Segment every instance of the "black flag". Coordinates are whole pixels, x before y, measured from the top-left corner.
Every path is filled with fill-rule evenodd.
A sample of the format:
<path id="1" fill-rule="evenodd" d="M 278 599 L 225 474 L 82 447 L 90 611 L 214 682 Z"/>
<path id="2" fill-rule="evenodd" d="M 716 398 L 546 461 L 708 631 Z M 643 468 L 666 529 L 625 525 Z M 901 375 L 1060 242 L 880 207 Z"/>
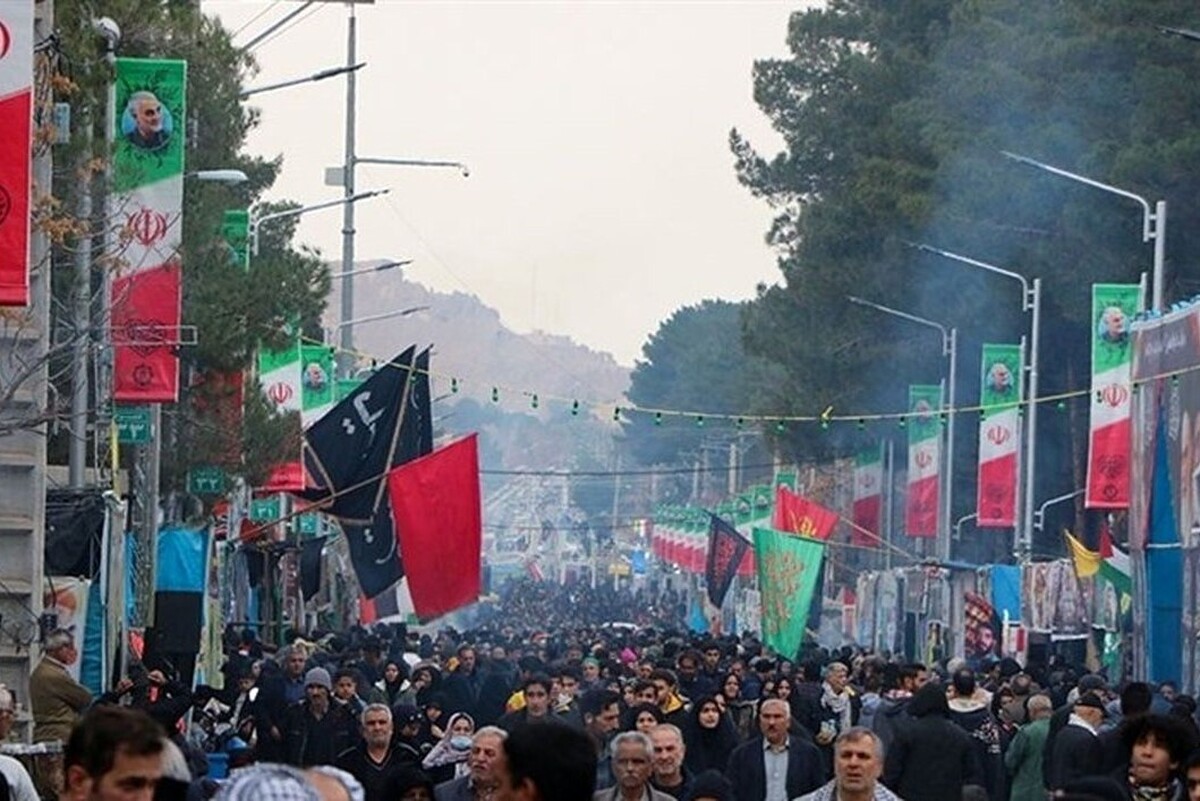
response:
<path id="1" fill-rule="evenodd" d="M 400 436 L 406 403 L 411 390 L 410 376 L 415 356 L 415 347 L 410 347 L 381 368 L 305 431 L 302 453 L 305 470 L 312 483 L 300 496 L 322 504 L 322 510 L 346 522 L 368 523 L 374 518 L 379 499 L 385 492 L 383 478 L 390 467 Z"/>
<path id="2" fill-rule="evenodd" d="M 323 504 L 321 510 L 338 518 L 347 537 L 352 563 L 362 591 L 368 598 L 378 594 L 403 577 L 385 479 L 389 469 L 432 451 L 433 438 L 428 374 L 429 349 L 415 356 L 415 348 L 409 348 L 384 366 L 306 431 L 303 452 L 305 469 L 317 486 L 298 494 L 308 500 Z"/>
<path id="3" fill-rule="evenodd" d="M 715 515 L 710 514 L 710 526 L 706 567 L 706 581 L 708 597 L 715 608 L 720 608 L 742 561 L 752 545 L 733 526 Z"/>
<path id="4" fill-rule="evenodd" d="M 392 520 L 390 501 L 386 492 L 376 512 L 374 519 L 366 524 L 343 523 L 342 528 L 347 540 L 351 561 L 364 596 L 371 599 L 403 578 L 403 568 L 399 556 L 398 545 Z"/>
<path id="5" fill-rule="evenodd" d="M 301 592 L 305 602 L 317 596 L 320 589 L 322 569 L 322 551 L 326 540 L 324 536 L 303 541 L 301 546 L 300 563 L 300 576 Z"/>

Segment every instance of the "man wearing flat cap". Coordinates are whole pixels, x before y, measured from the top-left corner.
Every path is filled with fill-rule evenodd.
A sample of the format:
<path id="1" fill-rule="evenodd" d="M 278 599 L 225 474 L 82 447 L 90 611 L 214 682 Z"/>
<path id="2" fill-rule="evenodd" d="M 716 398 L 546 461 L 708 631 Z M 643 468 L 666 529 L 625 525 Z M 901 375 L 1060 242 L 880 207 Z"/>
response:
<path id="1" fill-rule="evenodd" d="M 1103 702 L 1095 692 L 1089 691 L 1082 694 L 1074 704 L 1066 726 L 1055 736 L 1051 750 L 1048 777 L 1051 791 L 1059 789 L 1075 779 L 1098 775 L 1105 772 L 1103 753 L 1098 737 L 1098 729 L 1104 718 L 1105 712 Z"/>

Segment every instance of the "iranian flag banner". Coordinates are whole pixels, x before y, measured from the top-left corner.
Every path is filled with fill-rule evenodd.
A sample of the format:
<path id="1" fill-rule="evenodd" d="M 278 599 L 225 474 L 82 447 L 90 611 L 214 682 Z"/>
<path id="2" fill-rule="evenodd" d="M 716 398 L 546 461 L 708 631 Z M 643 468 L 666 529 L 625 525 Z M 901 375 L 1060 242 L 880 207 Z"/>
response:
<path id="1" fill-rule="evenodd" d="M 908 465 L 905 522 L 906 533 L 911 537 L 933 538 L 937 535 L 939 513 L 941 445 L 941 426 L 938 414 L 941 407 L 941 387 L 936 385 L 910 385 L 907 425 L 908 433 Z"/>
<path id="2" fill-rule="evenodd" d="M 852 517 L 854 525 L 851 529 L 851 544 L 867 547 L 873 547 L 880 544 L 883 474 L 881 449 L 877 447 L 860 452 L 856 458 L 854 473 Z"/>
<path id="3" fill-rule="evenodd" d="M 31 191 L 33 64 L 34 34 L 34 0 L 0 0 L 0 142 L 4 143 L 0 151 L 0 306 L 26 306 L 29 302 Z"/>
<path id="4" fill-rule="evenodd" d="M 334 359 L 332 349 L 325 345 L 305 344 L 301 346 L 301 419 L 303 428 L 307 428 L 318 420 L 332 408 L 335 402 Z"/>
<path id="5" fill-rule="evenodd" d="M 176 351 L 180 343 L 182 208 L 186 126 L 186 62 L 174 60 L 119 58 L 116 63 L 115 81 L 116 111 L 113 162 L 113 212 L 120 227 L 121 250 L 114 254 L 120 263 L 111 287 L 111 324 L 114 347 L 114 399 L 118 402 L 174 402 L 178 399 L 179 361 Z"/>
<path id="6" fill-rule="evenodd" d="M 1131 361 L 1130 323 L 1142 306 L 1142 294 L 1139 285 L 1095 284 L 1092 295 L 1092 381 L 1088 470 L 1085 503 L 1087 508 L 1124 509 L 1129 507 L 1131 446 Z"/>
<path id="7" fill-rule="evenodd" d="M 1019 415 L 1023 384 L 1022 349 L 1020 345 L 1004 344 L 984 344 L 982 349 L 981 372 L 981 419 L 979 433 L 979 453 L 977 503 L 977 526 L 981 528 L 1006 528 L 1015 526 L 1020 434 Z"/>
<path id="8" fill-rule="evenodd" d="M 280 414 L 301 409 L 301 353 L 299 341 L 289 347 L 276 351 L 259 350 L 258 365 L 259 382 L 265 396 L 271 403 L 276 413 Z"/>
<path id="9" fill-rule="evenodd" d="M 221 236 L 227 247 L 231 264 L 247 272 L 250 266 L 249 211 L 245 209 L 224 210 L 221 228 Z"/>

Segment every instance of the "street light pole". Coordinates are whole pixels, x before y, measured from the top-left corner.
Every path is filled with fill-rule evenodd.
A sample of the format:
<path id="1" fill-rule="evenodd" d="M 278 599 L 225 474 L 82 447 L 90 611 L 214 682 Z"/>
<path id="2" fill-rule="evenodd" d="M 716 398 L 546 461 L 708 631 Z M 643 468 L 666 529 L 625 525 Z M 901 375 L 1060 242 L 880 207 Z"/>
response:
<path id="1" fill-rule="evenodd" d="M 957 365 L 957 328 L 945 326 L 935 321 L 924 318 L 854 296 L 847 297 L 853 303 L 938 330 L 942 334 L 942 355 L 948 359 L 948 388 L 945 404 L 948 409 L 946 459 L 943 481 L 941 520 L 939 527 L 938 559 L 944 562 L 949 560 L 951 556 L 950 523 L 952 513 L 953 471 L 955 444 L 955 424 Z"/>
<path id="2" fill-rule="evenodd" d="M 312 82 L 316 82 L 360 69 L 365 66 L 365 62 L 359 62 L 325 69 L 304 77 L 291 79 L 280 82 L 259 87 L 254 87 L 240 91 L 239 98 L 245 99 L 254 95 L 291 87 Z"/>
<path id="3" fill-rule="evenodd" d="M 416 313 L 429 310 L 430 306 L 426 305 L 422 305 L 393 311 L 370 315 L 350 320 L 342 321 L 334 325 L 330 331 L 337 331 L 349 326 L 398 317 L 404 317 Z M 327 339 L 332 339 L 332 336 L 327 336 Z"/>
<path id="4" fill-rule="evenodd" d="M 911 247 L 1018 281 L 1022 289 L 1022 310 L 1031 313 L 1030 356 L 1027 369 L 1029 378 L 1026 396 L 1026 417 L 1025 478 L 1023 490 L 1022 523 L 1016 539 L 1016 555 L 1021 559 L 1028 559 L 1031 548 L 1033 525 L 1033 495 L 1035 475 L 1039 350 L 1041 306 L 1041 278 L 1034 278 L 1031 282 L 1020 274 L 994 265 L 924 244 L 908 243 Z"/>
<path id="5" fill-rule="evenodd" d="M 353 279 L 354 261 L 355 211 L 353 203 L 349 202 L 344 205 L 342 236 L 342 261 L 340 299 L 340 317 L 344 322 L 353 319 Z M 356 135 L 356 72 L 350 71 L 346 76 L 345 154 L 342 178 L 345 198 L 352 197 L 355 191 Z M 356 62 L 356 22 L 355 3 L 349 3 L 347 41 L 347 66 Z M 349 364 L 353 350 L 353 338 L 351 325 L 341 328 L 340 347 L 345 355 L 345 364 Z M 345 365 L 339 365 L 342 373 L 349 373 Z"/>
<path id="6" fill-rule="evenodd" d="M 290 217 L 345 204 L 352 205 L 358 201 L 377 196 L 387 194 L 390 190 L 384 189 L 360 193 L 352 196 L 298 208 L 288 209 L 263 215 L 252 215 L 249 224 L 249 234 L 252 254 L 257 255 L 259 251 L 259 230 L 262 224 L 269 221 Z"/>
<path id="7" fill-rule="evenodd" d="M 1035 515 L 1035 528 L 1040 532 L 1044 530 L 1046 510 L 1051 506 L 1073 499 L 1084 493 L 1085 489 L 1079 489 L 1072 492 L 1057 496 L 1042 503 L 1039 507 Z"/>
<path id="8" fill-rule="evenodd" d="M 1137 194 L 1021 155 L 1006 151 L 1000 151 L 1005 157 L 1050 173 L 1135 201 L 1140 204 L 1143 210 L 1143 242 L 1154 240 L 1152 287 L 1152 311 L 1161 313 L 1164 309 L 1165 285 L 1165 240 L 1167 220 L 1167 201 L 1157 200 L 1152 211 L 1149 201 Z"/>
<path id="9" fill-rule="evenodd" d="M 469 175 L 468 168 L 462 162 L 358 157 L 356 150 L 356 82 L 355 71 L 357 22 L 354 2 L 350 2 L 347 35 L 347 76 L 344 161 L 340 171 L 340 183 L 347 198 L 353 195 L 355 186 L 355 169 L 358 164 L 374 164 L 396 166 L 450 167 L 459 169 L 465 178 Z M 352 321 L 354 312 L 353 287 L 355 248 L 355 210 L 353 204 L 348 202 L 344 210 L 342 236 L 342 260 L 340 296 L 340 316 L 342 321 Z M 339 368 L 341 373 L 348 374 L 352 365 L 353 343 L 353 324 L 344 324 L 340 326 L 339 346 L 344 355 Z M 334 168 L 331 172 L 335 174 L 339 171 Z"/>
<path id="10" fill-rule="evenodd" d="M 349 273 L 335 273 L 330 276 L 331 279 L 338 279 L 354 275 L 382 272 L 413 263 L 413 259 L 402 259 L 404 260 L 393 261 L 380 264 L 375 266 L 360 268 L 353 270 Z"/>

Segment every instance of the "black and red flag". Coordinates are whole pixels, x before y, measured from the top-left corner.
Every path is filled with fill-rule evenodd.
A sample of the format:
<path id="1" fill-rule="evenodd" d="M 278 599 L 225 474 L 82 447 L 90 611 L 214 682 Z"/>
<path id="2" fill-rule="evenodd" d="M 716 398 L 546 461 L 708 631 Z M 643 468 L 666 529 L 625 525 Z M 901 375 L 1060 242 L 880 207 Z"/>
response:
<path id="1" fill-rule="evenodd" d="M 711 513 L 706 566 L 706 583 L 709 600 L 715 607 L 720 608 L 742 561 L 751 547 L 751 543 L 742 536 L 732 525 Z"/>
<path id="2" fill-rule="evenodd" d="M 348 541 L 351 560 L 363 594 L 370 598 L 390 588 L 404 576 L 404 568 L 398 551 L 386 478 L 390 469 L 433 451 L 432 420 L 428 377 L 429 349 L 419 353 L 411 346 L 380 369 L 305 431 L 303 454 L 304 468 L 310 480 L 309 488 L 295 494 L 320 506 L 320 511 L 338 518 Z"/>

